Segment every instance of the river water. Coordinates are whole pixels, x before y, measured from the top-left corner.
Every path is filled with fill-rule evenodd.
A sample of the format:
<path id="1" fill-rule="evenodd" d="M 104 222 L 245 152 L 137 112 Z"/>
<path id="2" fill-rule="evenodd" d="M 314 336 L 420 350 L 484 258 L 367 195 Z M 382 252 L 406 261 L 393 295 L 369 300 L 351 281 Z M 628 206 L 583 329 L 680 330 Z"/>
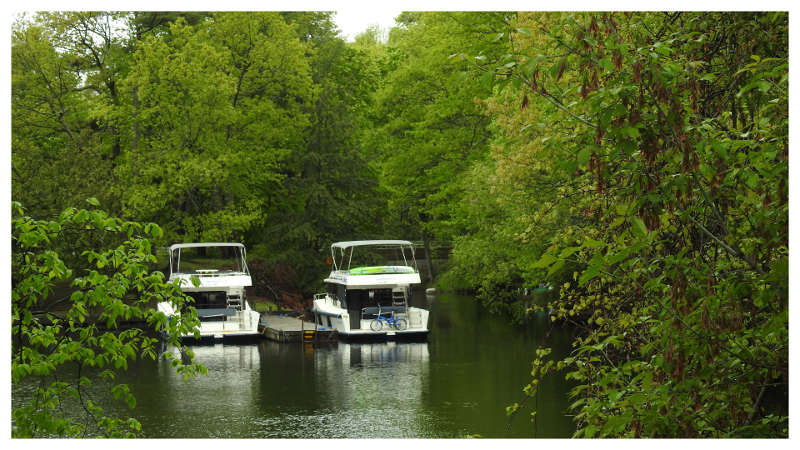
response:
<path id="1" fill-rule="evenodd" d="M 338 343 L 315 347 L 305 344 L 281 344 L 264 340 L 250 344 L 193 346 L 196 360 L 207 367 L 209 374 L 185 381 L 163 360 L 132 363 L 128 372 L 119 377 L 118 382 L 128 383 L 138 402 L 133 411 L 116 401 L 103 405 L 106 412 L 140 420 L 143 437 L 180 438 L 455 438 L 476 435 L 493 438 L 570 437 L 575 428 L 566 413 L 568 386 L 560 375 L 548 377 L 541 385 L 539 399 L 529 405 L 538 409 L 536 426 L 529 421 L 528 409 L 509 422 L 504 408 L 523 399 L 522 387 L 530 380 L 530 364 L 539 345 L 554 347 L 554 357 L 569 351 L 570 337 L 566 330 L 551 329 L 546 316 L 524 327 L 511 327 L 505 318 L 487 314 L 472 297 L 442 294 L 418 301 L 431 310 L 431 331 L 426 342 Z"/>

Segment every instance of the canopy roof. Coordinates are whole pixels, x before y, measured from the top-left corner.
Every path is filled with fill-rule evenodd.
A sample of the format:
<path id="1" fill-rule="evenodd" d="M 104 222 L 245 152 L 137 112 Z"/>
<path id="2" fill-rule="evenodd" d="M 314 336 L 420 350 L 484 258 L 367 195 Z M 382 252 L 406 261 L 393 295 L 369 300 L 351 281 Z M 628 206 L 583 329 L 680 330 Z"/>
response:
<path id="1" fill-rule="evenodd" d="M 209 247 L 239 247 L 243 248 L 245 246 L 240 243 L 180 243 L 178 244 L 174 244 L 170 247 L 170 251 L 181 248 L 186 248 Z"/>
<path id="2" fill-rule="evenodd" d="M 412 242 L 404 240 L 364 240 L 362 241 L 345 241 L 333 243 L 331 246 L 333 248 L 342 248 L 342 249 L 359 246 L 374 245 L 398 245 L 413 246 Z"/>

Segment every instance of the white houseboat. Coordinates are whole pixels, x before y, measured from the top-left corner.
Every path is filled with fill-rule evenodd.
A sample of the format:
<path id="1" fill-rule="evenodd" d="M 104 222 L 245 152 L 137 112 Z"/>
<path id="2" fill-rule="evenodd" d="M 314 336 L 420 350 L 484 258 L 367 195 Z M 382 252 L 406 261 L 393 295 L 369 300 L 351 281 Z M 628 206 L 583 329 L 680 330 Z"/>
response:
<path id="1" fill-rule="evenodd" d="M 368 337 L 390 337 L 401 338 L 424 337 L 428 332 L 428 310 L 410 305 L 413 293 L 412 287 L 421 283 L 414 255 L 414 244 L 403 240 L 368 240 L 332 243 L 332 271 L 325 281 L 327 289 L 325 293 L 316 294 L 313 303 L 313 310 L 317 326 L 336 329 L 340 336 L 347 338 Z"/>
<path id="2" fill-rule="evenodd" d="M 259 313 L 251 308 L 245 297 L 245 287 L 253 285 L 246 261 L 245 247 L 238 243 L 185 243 L 172 245 L 169 249 L 169 282 L 180 280 L 182 291 L 193 299 L 201 324 L 199 328 L 201 339 L 213 339 L 218 340 L 230 337 L 253 337 L 258 335 Z M 170 302 L 158 303 L 158 310 L 169 316 L 180 314 Z M 190 279 L 196 276 L 200 282 L 196 287 Z M 189 333 L 181 338 L 190 338 L 195 336 Z"/>

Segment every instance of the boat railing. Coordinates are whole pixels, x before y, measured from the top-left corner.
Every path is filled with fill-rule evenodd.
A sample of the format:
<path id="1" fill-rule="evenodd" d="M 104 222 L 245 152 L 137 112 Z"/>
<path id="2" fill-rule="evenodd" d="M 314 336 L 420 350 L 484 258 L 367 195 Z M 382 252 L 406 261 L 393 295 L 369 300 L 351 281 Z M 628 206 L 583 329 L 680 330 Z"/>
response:
<path id="1" fill-rule="evenodd" d="M 331 297 L 326 293 L 316 293 L 318 294 L 314 294 L 314 301 L 320 300 L 335 307 L 340 307 L 340 306 L 337 300 Z"/>
<path id="2" fill-rule="evenodd" d="M 248 272 L 228 270 L 220 271 L 213 269 L 199 269 L 193 272 L 177 272 L 173 273 L 176 275 L 193 276 L 192 275 L 200 277 L 213 277 L 236 276 L 246 275 L 250 276 Z"/>
<path id="3" fill-rule="evenodd" d="M 380 307 L 366 307 L 361 309 L 361 320 L 370 320 L 375 319 L 379 315 L 387 316 L 406 317 L 407 313 L 405 306 L 382 306 Z"/>

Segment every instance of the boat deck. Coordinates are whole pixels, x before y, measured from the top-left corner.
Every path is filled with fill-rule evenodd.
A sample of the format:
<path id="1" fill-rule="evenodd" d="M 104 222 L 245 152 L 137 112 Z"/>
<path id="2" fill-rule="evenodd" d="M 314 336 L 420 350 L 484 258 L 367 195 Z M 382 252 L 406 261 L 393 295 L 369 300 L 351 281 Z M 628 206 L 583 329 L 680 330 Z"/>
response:
<path id="1" fill-rule="evenodd" d="M 262 314 L 259 324 L 259 332 L 267 339 L 279 342 L 320 342 L 335 341 L 337 338 L 337 332 L 330 328 L 316 327 L 314 323 L 305 321 L 296 317 L 292 317 L 280 314 L 278 315 Z"/>

